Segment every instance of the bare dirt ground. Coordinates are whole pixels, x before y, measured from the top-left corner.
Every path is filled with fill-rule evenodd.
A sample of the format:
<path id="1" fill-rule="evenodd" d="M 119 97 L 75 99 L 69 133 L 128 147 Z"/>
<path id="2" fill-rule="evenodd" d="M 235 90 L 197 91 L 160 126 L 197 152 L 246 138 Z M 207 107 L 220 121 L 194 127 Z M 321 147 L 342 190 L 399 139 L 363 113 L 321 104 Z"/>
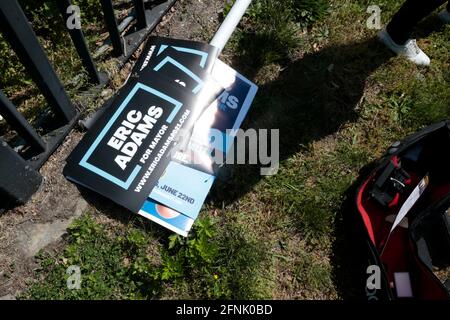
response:
<path id="1" fill-rule="evenodd" d="M 108 206 L 96 205 L 99 201 L 85 200 L 86 195 L 80 193 L 76 186 L 69 182 L 63 177 L 62 172 L 67 157 L 84 135 L 76 128 L 68 136 L 64 142 L 40 170 L 44 180 L 40 189 L 27 204 L 8 211 L 0 215 L 0 297 L 7 299 L 12 299 L 22 292 L 32 280 L 33 270 L 38 266 L 34 256 L 42 249 L 50 247 L 55 248 L 62 245 L 65 232 L 67 227 L 73 219 L 88 210 L 94 210 L 101 213 L 109 210 Z M 179 0 L 156 28 L 152 35 L 194 40 L 207 42 L 211 39 L 221 20 L 224 1 L 220 0 Z M 131 65 L 127 64 L 116 76 L 123 83 L 128 75 Z M 104 219 L 112 219 L 111 214 L 107 212 Z M 118 88 L 114 84 L 110 84 L 110 89 Z"/>

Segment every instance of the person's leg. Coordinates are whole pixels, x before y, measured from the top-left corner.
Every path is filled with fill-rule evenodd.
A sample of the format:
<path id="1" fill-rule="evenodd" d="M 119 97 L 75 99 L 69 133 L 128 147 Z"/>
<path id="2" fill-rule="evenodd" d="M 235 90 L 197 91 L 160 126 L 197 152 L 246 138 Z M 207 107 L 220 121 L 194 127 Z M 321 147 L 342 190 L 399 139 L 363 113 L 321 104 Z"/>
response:
<path id="1" fill-rule="evenodd" d="M 410 37 L 414 27 L 424 18 L 429 15 L 433 11 L 446 2 L 446 0 L 407 0 L 398 12 L 393 17 L 386 29 L 393 41 L 399 45 L 402 45 L 406 43 Z M 448 5 L 450 8 L 450 3 Z"/>

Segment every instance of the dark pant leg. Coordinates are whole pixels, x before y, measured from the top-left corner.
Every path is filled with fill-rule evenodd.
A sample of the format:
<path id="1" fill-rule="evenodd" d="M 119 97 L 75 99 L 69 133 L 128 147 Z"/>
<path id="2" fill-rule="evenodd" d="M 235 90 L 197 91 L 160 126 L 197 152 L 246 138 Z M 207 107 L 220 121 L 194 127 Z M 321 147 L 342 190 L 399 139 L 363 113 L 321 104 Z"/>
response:
<path id="1" fill-rule="evenodd" d="M 414 27 L 424 18 L 448 0 L 407 0 L 397 13 L 393 17 L 391 21 L 387 26 L 387 30 L 392 39 L 398 44 L 404 44 L 410 37 Z M 450 4 L 448 4 L 449 8 Z"/>

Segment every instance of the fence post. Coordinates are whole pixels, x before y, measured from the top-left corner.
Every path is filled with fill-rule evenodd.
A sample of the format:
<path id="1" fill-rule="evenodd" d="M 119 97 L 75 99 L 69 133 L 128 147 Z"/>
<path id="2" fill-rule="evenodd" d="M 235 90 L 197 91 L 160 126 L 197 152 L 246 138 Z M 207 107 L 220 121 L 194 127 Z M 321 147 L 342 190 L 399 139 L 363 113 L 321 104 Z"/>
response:
<path id="1" fill-rule="evenodd" d="M 9 147 L 7 143 L 0 139 L 0 195 L 1 199 L 0 203 L 3 207 L 5 200 L 11 204 L 24 204 L 38 189 L 42 181 L 41 175 L 30 167 L 16 152 Z"/>
<path id="2" fill-rule="evenodd" d="M 105 22 L 107 27 L 113 48 L 113 54 L 116 56 L 121 56 L 124 52 L 123 42 L 120 35 L 117 25 L 117 22 L 115 17 L 113 5 L 111 0 L 101 0 L 101 5 L 102 5 Z"/>
<path id="3" fill-rule="evenodd" d="M 71 0 L 57 0 L 56 2 L 58 6 L 60 12 L 63 18 L 64 23 L 68 30 L 70 36 L 73 42 L 78 54 L 82 61 L 83 65 L 88 73 L 91 83 L 99 83 L 97 84 L 105 83 L 106 81 L 105 75 L 99 73 L 93 61 L 88 49 L 83 32 L 80 28 L 69 28 L 66 23 L 71 16 L 67 11 L 68 7 L 72 5 Z"/>
<path id="4" fill-rule="evenodd" d="M 0 1 L 0 24 L 6 37 L 39 88 L 56 114 L 60 117 L 67 123 L 74 118 L 77 113 L 49 61 L 35 34 L 30 26 L 28 21 L 17 0 L 10 0 L 8 1 Z"/>
<path id="5" fill-rule="evenodd" d="M 147 27 L 147 23 L 145 9 L 144 0 L 133 0 L 133 2 L 136 14 L 137 26 L 138 29 L 143 29 Z"/>
<path id="6" fill-rule="evenodd" d="M 27 143 L 39 152 L 42 152 L 46 150 L 46 145 L 45 143 L 22 115 L 3 93 L 0 89 L 0 113 L 11 127 L 18 132 L 21 137 L 25 139 Z"/>

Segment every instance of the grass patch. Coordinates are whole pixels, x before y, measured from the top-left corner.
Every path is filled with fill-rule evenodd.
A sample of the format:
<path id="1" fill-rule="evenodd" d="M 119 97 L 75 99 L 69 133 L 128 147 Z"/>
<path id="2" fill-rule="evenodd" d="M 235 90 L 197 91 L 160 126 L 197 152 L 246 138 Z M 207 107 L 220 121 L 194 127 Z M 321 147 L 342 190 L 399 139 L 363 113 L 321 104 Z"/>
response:
<path id="1" fill-rule="evenodd" d="M 83 102 L 82 106 L 91 110 L 99 107 L 93 104 L 95 99 L 86 99 L 86 95 L 81 96 L 80 92 L 90 87 L 88 75 L 77 53 L 55 1 L 28 0 L 19 2 L 50 62 L 70 98 L 75 102 Z M 5 38 L 0 33 L 0 68 L 2 72 L 0 76 L 0 86 L 2 90 L 31 124 L 39 130 L 36 122 L 48 107 L 48 105 L 27 71 Z M 77 0 L 72 3 L 80 6 L 82 28 L 91 53 L 97 49 L 99 37 L 105 30 L 100 2 L 95 0 Z M 0 120 L 0 135 L 9 140 L 10 130 L 4 121 Z M 104 59 L 111 61 L 112 59 L 102 57 L 95 60 L 99 70 L 103 70 Z"/>
<path id="2" fill-rule="evenodd" d="M 52 256 L 43 252 L 37 257 L 41 262 L 40 274 L 45 275 L 45 281 L 33 285 L 23 298 L 34 299 L 103 299 L 136 298 L 139 282 L 130 279 L 130 273 L 126 261 L 128 253 L 137 254 L 132 249 L 137 240 L 138 236 L 132 233 L 125 236 L 115 237 L 109 236 L 104 228 L 87 215 L 74 222 L 68 231 L 68 245 L 61 256 Z M 67 268 L 72 265 L 81 267 L 81 290 L 70 290 L 67 286 L 67 280 L 69 276 L 66 272 Z"/>

